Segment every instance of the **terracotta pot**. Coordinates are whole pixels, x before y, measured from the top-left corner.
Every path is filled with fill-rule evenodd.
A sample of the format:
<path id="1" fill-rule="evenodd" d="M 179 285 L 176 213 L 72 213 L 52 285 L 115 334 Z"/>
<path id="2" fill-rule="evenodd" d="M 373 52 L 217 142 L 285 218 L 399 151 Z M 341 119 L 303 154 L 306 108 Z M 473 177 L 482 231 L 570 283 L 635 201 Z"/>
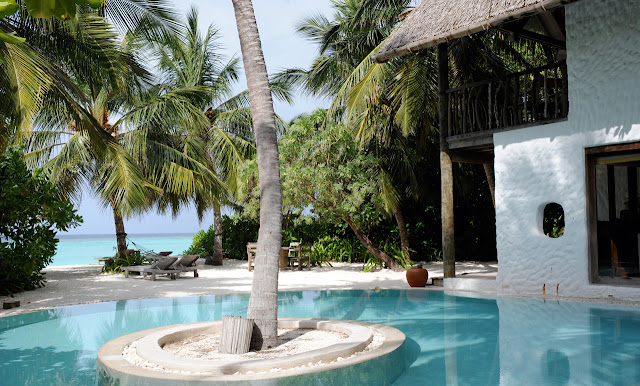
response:
<path id="1" fill-rule="evenodd" d="M 423 268 L 414 267 L 407 271 L 406 276 L 408 284 L 412 287 L 425 287 L 427 282 L 428 276 L 428 271 Z"/>

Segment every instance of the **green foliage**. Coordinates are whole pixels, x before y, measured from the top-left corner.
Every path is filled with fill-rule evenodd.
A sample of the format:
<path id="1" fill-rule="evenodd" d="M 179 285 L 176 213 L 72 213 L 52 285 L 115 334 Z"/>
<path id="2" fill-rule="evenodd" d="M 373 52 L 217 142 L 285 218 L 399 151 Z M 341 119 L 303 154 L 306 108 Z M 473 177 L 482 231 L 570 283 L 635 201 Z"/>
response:
<path id="1" fill-rule="evenodd" d="M 131 266 L 141 265 L 145 264 L 149 262 L 146 255 L 142 255 L 140 251 L 135 251 L 132 253 L 125 253 L 123 257 L 118 257 L 117 252 L 114 256 L 113 260 L 105 262 L 102 272 L 107 273 L 118 273 L 122 272 L 122 267 Z"/>
<path id="2" fill-rule="evenodd" d="M 256 220 L 247 218 L 237 215 L 230 217 L 224 214 L 222 217 L 222 225 L 225 232 L 223 236 L 223 244 L 224 256 L 229 258 L 242 260 L 247 258 L 246 251 L 246 247 L 247 243 L 257 241 L 258 236 L 259 224 Z M 207 231 L 201 230 L 195 234 L 191 246 L 182 253 L 186 254 L 199 254 L 202 256 L 212 256 L 214 251 L 214 244 L 215 232 L 214 227 L 212 224 Z"/>
<path id="3" fill-rule="evenodd" d="M 389 240 L 385 240 L 380 244 L 379 248 L 395 260 L 405 269 L 409 269 L 413 265 L 413 261 L 405 256 L 401 249 L 397 243 L 390 242 Z M 414 250 L 410 250 L 409 253 L 415 252 Z"/>
<path id="4" fill-rule="evenodd" d="M 24 3 L 30 15 L 35 18 L 49 18 L 54 17 L 63 20 L 69 20 L 76 17 L 76 10 L 77 6 L 89 6 L 96 9 L 102 6 L 102 0 L 24 0 Z"/>
<path id="5" fill-rule="evenodd" d="M 327 235 L 317 240 L 313 243 L 312 256 L 312 264 L 319 266 L 329 263 L 329 261 L 354 263 L 359 262 L 364 262 L 367 256 L 368 252 L 364 246 L 357 240 Z"/>
<path id="6" fill-rule="evenodd" d="M 222 225 L 225 232 L 223 236 L 223 248 L 225 253 L 225 257 L 242 260 L 247 258 L 246 245 L 250 242 L 255 242 L 258 238 L 259 222 L 253 219 L 248 219 L 241 216 L 235 215 L 231 217 L 224 215 L 222 219 Z"/>
<path id="7" fill-rule="evenodd" d="M 7 150 L 0 157 L 0 293 L 9 294 L 24 290 L 28 290 L 43 286 L 46 280 L 41 270 L 51 262 L 57 246 L 56 231 L 63 231 L 79 225 L 82 221 L 69 201 L 60 199 L 51 185 L 37 171 L 34 175 L 28 170 L 18 150 Z"/>
<path id="8" fill-rule="evenodd" d="M 543 230 L 544 234 L 551 238 L 557 238 L 563 235 L 565 227 L 564 215 L 564 211 L 561 205 L 555 203 L 551 203 L 546 206 L 544 210 L 543 223 Z"/>
<path id="9" fill-rule="evenodd" d="M 279 150 L 280 154 L 283 205 L 293 211 L 301 211 L 309 207 L 321 219 L 333 219 L 333 221 L 352 221 L 366 232 L 372 227 L 380 223 L 384 215 L 384 204 L 380 196 L 378 161 L 374 156 L 360 151 L 350 132 L 342 125 L 329 123 L 325 126 L 325 111 L 318 110 L 309 115 L 302 115 L 293 122 L 281 139 Z M 258 218 L 259 186 L 255 183 L 257 174 L 257 164 L 255 159 L 246 163 L 242 172 L 244 184 L 242 194 L 250 198 L 244 208 L 244 214 Z"/>
<path id="10" fill-rule="evenodd" d="M 182 253 L 186 255 L 190 255 L 212 256 L 214 252 L 214 246 L 215 232 L 214 227 L 212 224 L 207 231 L 201 230 L 196 233 L 193 238 L 192 245 Z"/>

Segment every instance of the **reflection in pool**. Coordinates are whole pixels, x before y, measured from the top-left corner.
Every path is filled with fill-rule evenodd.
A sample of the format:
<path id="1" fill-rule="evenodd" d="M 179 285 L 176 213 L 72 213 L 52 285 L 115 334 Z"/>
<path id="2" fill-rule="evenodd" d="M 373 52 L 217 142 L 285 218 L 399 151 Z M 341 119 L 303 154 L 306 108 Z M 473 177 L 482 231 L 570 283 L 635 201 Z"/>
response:
<path id="1" fill-rule="evenodd" d="M 322 291 L 288 292 L 280 294 L 279 315 L 283 317 L 304 317 L 352 319 L 385 324 L 398 328 L 406 334 L 410 366 L 397 381 L 395 385 L 438 384 L 631 384 L 640 382 L 640 309 L 582 303 L 554 302 L 532 299 L 463 297 L 441 292 L 391 290 L 387 291 Z M 68 307 L 4 318 L 0 318 L 0 385 L 48 385 L 95 385 L 95 362 L 97 351 L 102 344 L 116 337 L 136 331 L 163 325 L 220 319 L 225 314 L 245 315 L 249 295 L 227 295 L 191 298 L 135 300 Z"/>

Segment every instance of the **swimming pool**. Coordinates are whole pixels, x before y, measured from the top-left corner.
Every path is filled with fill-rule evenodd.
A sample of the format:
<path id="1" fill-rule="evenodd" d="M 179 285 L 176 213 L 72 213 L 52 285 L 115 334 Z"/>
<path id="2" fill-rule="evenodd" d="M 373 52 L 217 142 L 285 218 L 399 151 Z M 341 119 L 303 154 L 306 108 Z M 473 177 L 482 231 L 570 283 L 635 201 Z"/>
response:
<path id="1" fill-rule="evenodd" d="M 284 317 L 305 317 L 351 319 L 390 325 L 403 331 L 407 337 L 406 346 L 410 366 L 394 384 L 398 385 L 437 384 L 556 384 L 631 384 L 640 382 L 640 309 L 630 307 L 511 298 L 480 298 L 433 291 L 390 290 L 386 291 L 321 291 L 287 292 L 279 293 L 279 316 Z M 136 331 L 163 325 L 221 319 L 224 314 L 245 315 L 248 294 L 184 298 L 135 300 L 66 307 L 45 311 L 0 318 L 0 385 L 94 385 L 96 376 L 95 363 L 98 347 L 113 338 Z"/>

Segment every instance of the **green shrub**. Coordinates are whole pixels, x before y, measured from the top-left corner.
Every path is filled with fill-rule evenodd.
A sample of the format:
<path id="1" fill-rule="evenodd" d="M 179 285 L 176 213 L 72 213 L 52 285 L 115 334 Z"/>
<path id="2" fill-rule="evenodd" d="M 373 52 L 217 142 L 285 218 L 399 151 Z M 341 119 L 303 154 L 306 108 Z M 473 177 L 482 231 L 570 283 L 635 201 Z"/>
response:
<path id="1" fill-rule="evenodd" d="M 57 231 L 63 231 L 79 225 L 82 221 L 69 201 L 63 200 L 58 197 L 53 187 L 38 171 L 32 174 L 27 168 L 20 152 L 16 150 L 8 150 L 0 156 L 0 294 L 10 294 L 43 286 L 46 280 L 41 270 L 52 262 L 58 241 L 55 236 Z"/>
<path id="2" fill-rule="evenodd" d="M 244 218 L 238 215 L 231 216 L 223 216 L 222 220 L 223 232 L 223 248 L 225 257 L 242 260 L 247 259 L 246 247 L 247 243 L 257 241 L 258 237 L 259 223 L 257 220 L 249 219 Z"/>
<path id="3" fill-rule="evenodd" d="M 215 232 L 214 227 L 212 224 L 207 231 L 201 230 L 196 233 L 193 238 L 192 244 L 188 249 L 183 252 L 183 254 L 188 255 L 199 255 L 203 257 L 208 256 L 212 256 L 214 251 L 214 246 Z"/>
<path id="4" fill-rule="evenodd" d="M 224 215 L 222 216 L 223 236 L 223 244 L 224 256 L 229 258 L 242 260 L 247 258 L 246 253 L 246 247 L 247 243 L 257 241 L 259 225 L 257 221 L 249 219 L 236 215 L 231 217 Z M 215 230 L 212 224 L 207 231 L 201 230 L 194 236 L 191 246 L 182 253 L 186 254 L 198 254 L 202 256 L 212 256 L 214 249 Z"/>
<path id="5" fill-rule="evenodd" d="M 360 262 L 364 262 L 369 253 L 363 245 L 358 240 L 351 240 L 344 238 L 340 238 L 336 236 L 326 236 L 314 242 L 312 253 L 312 263 L 319 266 L 330 261 L 339 262 L 347 262 L 351 263 Z"/>
<path id="6" fill-rule="evenodd" d="M 142 255 L 140 251 L 135 251 L 132 253 L 125 253 L 123 258 L 118 256 L 117 252 L 114 256 L 113 260 L 105 262 L 102 272 L 107 273 L 118 273 L 123 272 L 121 267 L 141 265 L 145 264 L 149 262 L 146 255 Z"/>

